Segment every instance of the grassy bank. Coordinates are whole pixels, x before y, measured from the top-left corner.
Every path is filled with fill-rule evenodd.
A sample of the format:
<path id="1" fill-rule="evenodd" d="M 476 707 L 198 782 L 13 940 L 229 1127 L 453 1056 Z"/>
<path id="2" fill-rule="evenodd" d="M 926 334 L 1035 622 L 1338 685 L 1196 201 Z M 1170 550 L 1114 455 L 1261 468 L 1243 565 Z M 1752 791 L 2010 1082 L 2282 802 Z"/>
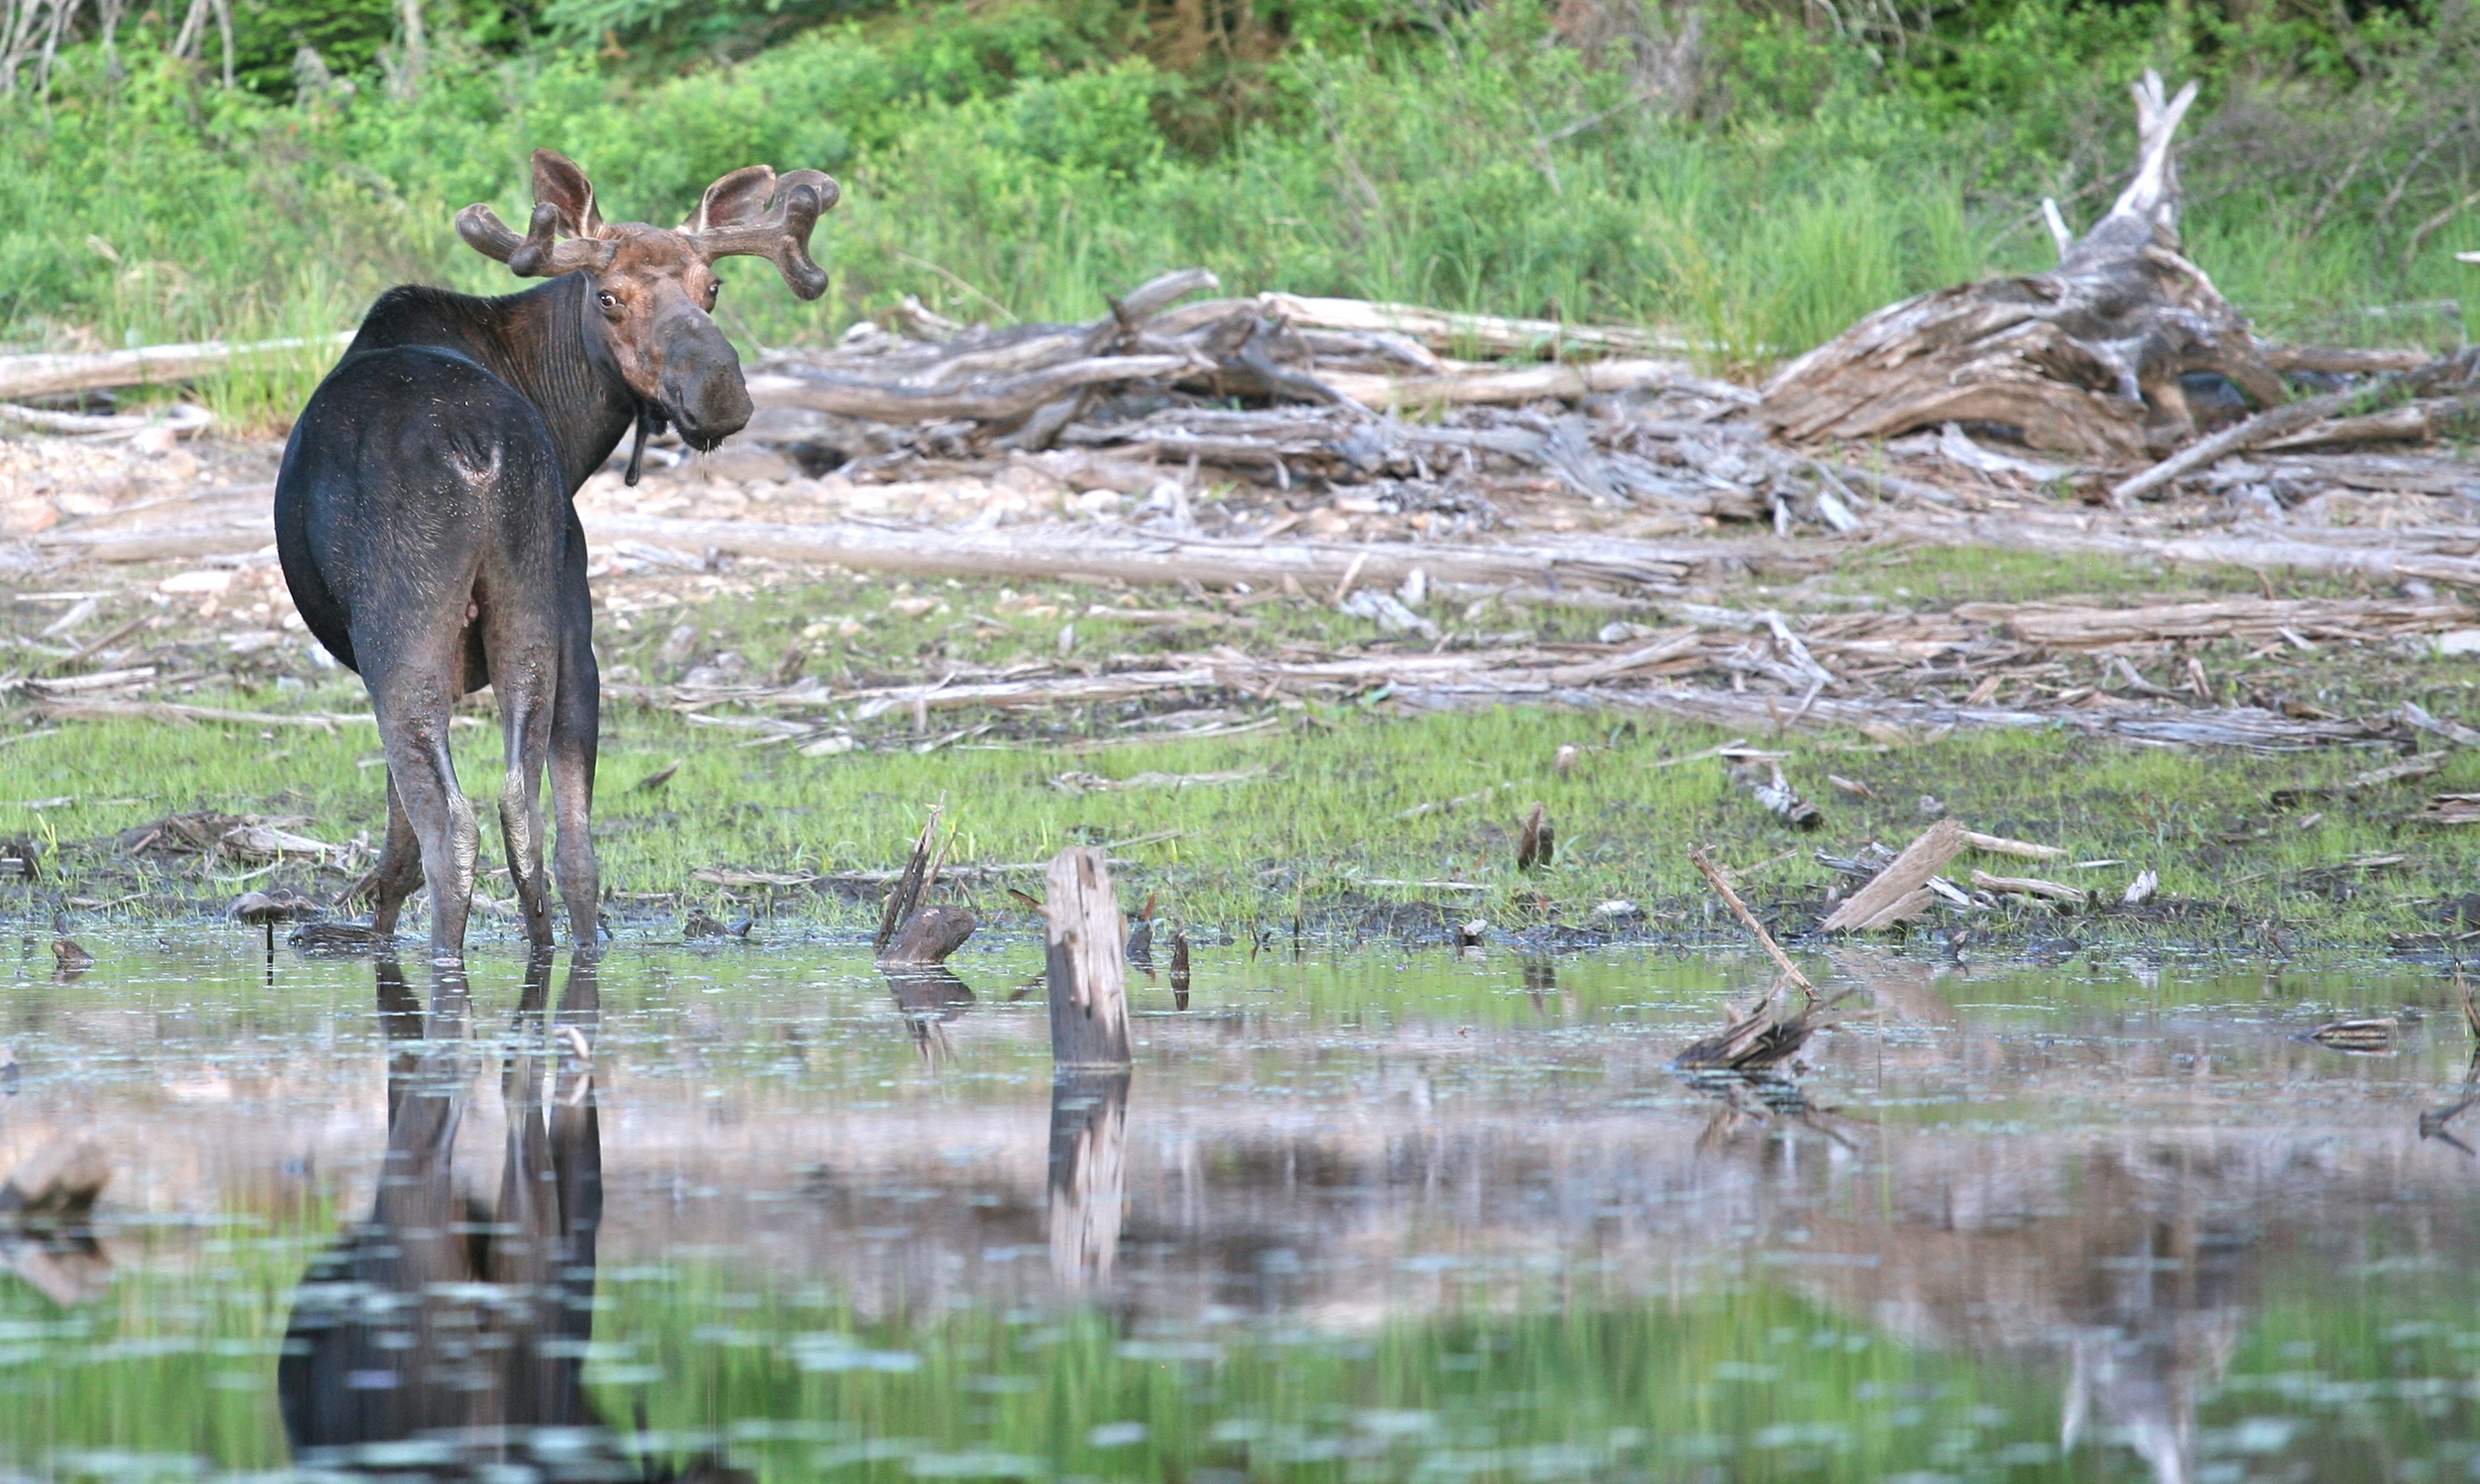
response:
<path id="1" fill-rule="evenodd" d="M 2390 936 L 2450 930 L 2480 851 L 2471 836 L 2403 822 L 2428 792 L 2480 788 L 2480 758 L 2456 756 L 2439 775 L 2348 800 L 2275 807 L 2274 789 L 2333 784 L 2384 759 L 2346 750 L 2264 758 L 2136 748 L 2065 733 L 1964 735 L 1905 749 L 1854 735 L 1783 739 L 1789 780 L 1826 811 L 1822 829 L 1798 835 L 1762 811 L 1713 760 L 1665 764 L 1730 739 L 1704 726 L 1522 707 L 1403 717 L 1387 693 L 1265 710 L 1256 729 L 1226 737 L 1167 741 L 1139 724 L 1170 706 L 1231 706 L 1218 694 L 1084 711 L 933 712 L 925 731 L 907 709 L 850 718 L 852 751 L 808 757 L 758 732 L 630 704 L 607 711 L 598 835 L 615 914 L 631 935 L 669 935 L 691 905 L 787 933 L 874 923 L 864 887 L 730 885 L 750 873 L 829 875 L 896 865 L 930 804 L 943 801 L 964 862 L 1039 862 L 1068 843 L 1111 846 L 1132 908 L 1152 895 L 1166 921 L 1213 933 L 1425 938 L 1475 915 L 1533 944 L 1730 931 L 1685 858 L 1704 844 L 1794 930 L 1811 921 L 1834 877 L 1812 854 L 1850 855 L 1871 838 L 1899 847 L 1941 809 L 1979 829 L 2062 846 L 2066 862 L 1981 861 L 1991 873 L 2054 875 L 2114 900 L 2140 870 L 2160 873 L 2161 901 L 2146 910 L 2071 917 L 2029 906 L 1973 916 L 1962 925 L 2006 942 L 2096 935 L 2202 943 L 2385 943 Z M 42 919 L 58 904 L 140 919 L 188 918 L 255 884 L 334 891 L 345 875 L 293 863 L 268 876 L 188 858 L 132 860 L 114 833 L 188 808 L 301 816 L 298 830 L 335 843 L 383 832 L 376 731 L 72 722 L 0 748 L 0 832 L 34 834 L 59 874 L 13 895 L 16 912 Z M 1064 613 L 1078 657 L 1099 664 L 1165 642 L 1159 628 L 1113 617 L 1092 589 L 1031 592 L 841 579 L 651 610 L 602 625 L 607 675 L 660 682 L 726 652 L 769 670 L 790 650 L 838 687 L 917 676 L 942 656 L 987 665 L 1054 645 Z M 2272 691 L 2344 714 L 2374 713 L 2413 697 L 2454 715 L 2468 697 L 2470 662 L 2335 651 L 2252 655 L 2235 644 L 2204 659 L 2235 692 Z M 2160 574 L 2071 565 L 2033 575 L 1971 554 L 1923 555 L 1828 580 L 1931 606 L 1978 596 L 2164 590 Z M 357 711 L 367 705 L 353 678 L 330 671 L 322 683 L 202 689 L 187 700 L 262 710 Z M 1271 603 L 1250 645 L 1366 641 L 1365 626 L 1318 606 Z M 1558 864 L 1540 876 L 1515 871 L 1516 825 L 1539 801 L 1558 828 Z M 484 725 L 458 733 L 469 795 L 496 793 L 499 739 Z M 1590 634 L 1605 614 L 1534 608 L 1495 619 L 1550 637 Z M 987 884 L 972 899 L 1008 930 L 1031 930 L 1032 917 Z M 1866 785 L 1874 799 L 1844 793 L 1828 775 Z M 1634 902 L 1642 921 L 1601 907 Z M 678 762 L 658 789 L 637 785 Z"/>
<path id="2" fill-rule="evenodd" d="M 436 21 L 426 71 L 400 87 L 376 71 L 289 77 L 279 35 L 226 90 L 207 66 L 168 58 L 144 14 L 109 57 L 92 41 L 66 49 L 48 83 L 0 101 L 0 125 L 26 163 L 0 182 L 0 340 L 57 348 L 340 328 L 386 284 L 420 278 L 496 291 L 507 276 L 454 241 L 452 210 L 480 198 L 521 219 L 527 150 L 555 145 L 590 167 L 610 215 L 673 221 L 712 177 L 753 160 L 830 169 L 848 187 L 820 245 L 837 287 L 819 307 L 795 306 L 761 263 L 731 266 L 725 324 L 748 345 L 822 338 L 910 294 L 962 318 L 1089 316 L 1109 293 L 1168 266 L 1204 262 L 1236 289 L 1354 294 L 1514 312 L 1675 324 L 1710 342 L 1714 361 L 1744 368 L 1804 348 L 1901 294 L 2050 261 L 2037 203 L 2053 194 L 2079 224 L 2104 209 L 2133 148 L 2124 83 L 2147 63 L 2209 82 L 2187 157 L 2189 251 L 2269 333 L 2374 343 L 2458 339 L 2477 142 L 2452 111 L 2468 88 L 2469 16 L 2446 6 L 2413 24 L 2205 25 L 2185 6 L 2090 11 L 2046 0 L 1966 9 L 1920 37 L 1803 25 L 1764 8 L 1610 4 L 1559 10 L 1501 4 L 1453 21 L 1382 4 L 1302 7 L 1251 55 L 1180 50 L 1110 5 L 906 7 L 776 34 L 721 61 L 511 31 L 476 10 Z M 210 388 L 227 411 L 276 422 L 291 415 L 316 367 Z"/>

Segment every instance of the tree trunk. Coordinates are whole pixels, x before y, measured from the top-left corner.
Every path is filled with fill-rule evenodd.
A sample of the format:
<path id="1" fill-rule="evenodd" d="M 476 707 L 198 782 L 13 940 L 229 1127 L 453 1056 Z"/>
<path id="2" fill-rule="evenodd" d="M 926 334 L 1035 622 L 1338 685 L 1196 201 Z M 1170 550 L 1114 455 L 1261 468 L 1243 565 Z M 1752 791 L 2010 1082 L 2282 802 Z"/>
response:
<path id="1" fill-rule="evenodd" d="M 2131 464 L 2183 443 L 2198 433 L 2179 383 L 2182 372 L 2218 371 L 2266 407 L 2286 401 L 2284 382 L 2204 271 L 2179 254 L 2179 187 L 2170 155 L 2171 137 L 2196 93 L 2193 81 L 2167 99 L 2158 73 L 2149 71 L 2135 89 L 2141 143 L 2137 174 L 2108 214 L 2078 241 L 2051 212 L 2061 260 L 2051 272 L 1947 288 L 1883 309 L 1782 370 L 1765 389 L 1758 418 L 1791 439 L 1876 438 L 1951 422 L 2000 425 L 2031 445 L 2110 465 Z"/>

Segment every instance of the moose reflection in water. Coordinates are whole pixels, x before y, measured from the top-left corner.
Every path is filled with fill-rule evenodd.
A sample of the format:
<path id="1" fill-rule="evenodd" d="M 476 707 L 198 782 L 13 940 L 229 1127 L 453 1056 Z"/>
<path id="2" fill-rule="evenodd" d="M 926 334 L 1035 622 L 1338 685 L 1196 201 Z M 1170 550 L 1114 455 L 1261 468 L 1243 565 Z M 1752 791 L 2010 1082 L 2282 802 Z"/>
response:
<path id="1" fill-rule="evenodd" d="M 507 1138 L 498 1196 L 490 1208 L 458 1189 L 452 1156 L 481 1054 L 468 1034 L 474 1011 L 463 969 L 435 963 L 428 1005 L 421 1002 L 394 958 L 376 960 L 378 1014 L 388 1039 L 387 1148 L 370 1216 L 310 1270 L 298 1292 L 278 1376 L 283 1418 L 298 1463 L 314 1466 L 461 1474 L 534 1457 L 536 1429 L 564 1428 L 554 1477 L 675 1477 L 617 1452 L 608 1439 L 580 1455 L 575 1428 L 600 1430 L 603 1421 L 582 1388 L 582 1362 L 592 1323 L 597 1236 L 603 1212 L 602 1161 L 592 1054 L 599 1016 L 597 966 L 584 956 L 573 963 L 557 1007 L 547 1009 L 554 958 L 541 952 L 530 959 L 500 1071 Z M 729 1476 L 702 1463 L 692 1473 Z"/>

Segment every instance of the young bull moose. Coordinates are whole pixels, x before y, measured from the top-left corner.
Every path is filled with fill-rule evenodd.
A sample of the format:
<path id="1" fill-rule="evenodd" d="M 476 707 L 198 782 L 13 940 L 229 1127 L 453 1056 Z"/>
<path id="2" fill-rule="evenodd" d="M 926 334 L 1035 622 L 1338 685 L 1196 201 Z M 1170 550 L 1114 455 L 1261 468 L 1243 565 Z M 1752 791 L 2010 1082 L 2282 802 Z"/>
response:
<path id="1" fill-rule="evenodd" d="M 814 301 L 827 281 L 806 250 L 815 218 L 838 200 L 838 185 L 820 172 L 749 167 L 718 179 L 680 229 L 601 220 L 588 178 L 570 161 L 546 149 L 533 156 L 535 207 L 524 238 L 479 203 L 455 219 L 464 242 L 522 275 L 554 282 L 494 300 L 410 285 L 383 294 L 297 423 L 284 456 L 274 501 L 280 557 L 295 603 L 317 641 L 364 680 L 374 701 L 388 770 L 389 827 L 380 859 L 358 889 L 372 893 L 375 930 L 392 934 L 404 897 L 429 883 L 434 955 L 461 955 L 478 855 L 478 825 L 453 774 L 448 725 L 457 698 L 490 682 L 499 700 L 508 766 L 498 809 L 530 940 L 553 941 L 539 787 L 548 764 L 558 821 L 556 871 L 577 942 L 597 939 L 598 867 L 588 832 L 600 707 L 583 538 L 571 497 L 634 425 L 637 448 L 669 423 L 692 447 L 708 450 L 746 424 L 752 410 L 735 352 L 709 316 L 719 289 L 712 261 L 733 254 L 770 257 L 797 298 Z"/>

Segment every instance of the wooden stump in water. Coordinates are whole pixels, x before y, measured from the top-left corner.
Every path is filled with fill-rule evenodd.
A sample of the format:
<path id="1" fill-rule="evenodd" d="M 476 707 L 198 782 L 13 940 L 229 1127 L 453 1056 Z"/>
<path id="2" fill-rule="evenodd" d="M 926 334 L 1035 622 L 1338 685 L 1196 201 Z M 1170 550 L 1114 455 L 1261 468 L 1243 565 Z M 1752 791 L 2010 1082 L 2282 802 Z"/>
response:
<path id="1" fill-rule="evenodd" d="M 1127 929 L 1100 850 L 1078 846 L 1063 851 L 1050 864 L 1047 880 L 1048 986 L 1054 1062 L 1060 1069 L 1126 1067 L 1130 1061 L 1123 951 Z"/>
<path id="2" fill-rule="evenodd" d="M 940 964 L 973 933 L 978 925 L 974 913 L 959 904 L 935 904 L 920 908 L 907 918 L 893 940 L 878 960 L 881 965 L 893 967 Z"/>
<path id="3" fill-rule="evenodd" d="M 944 852 L 935 848 L 937 828 L 944 805 L 933 805 L 899 880 L 891 886 L 873 945 L 879 964 L 891 968 L 939 964 L 967 939 L 979 925 L 974 914 L 958 904 L 931 904 L 928 899 L 936 886 Z"/>
<path id="4" fill-rule="evenodd" d="M 2284 382 L 2203 270 L 2180 255 L 2180 192 L 2170 141 L 2197 91 L 2193 81 L 2167 99 L 2158 72 L 2135 85 L 2141 148 L 2135 177 L 2107 215 L 2079 240 L 2049 208 L 2061 261 L 2048 272 L 1943 289 L 1879 309 L 1838 337 L 1791 362 L 1765 389 L 1758 417 L 1795 440 L 1876 438 L 1951 422 L 2003 425 L 2031 445 L 2104 463 L 2129 464 L 2184 443 L 2199 433 L 2180 384 L 2181 373 L 2219 372 L 2265 407 L 2286 402 Z"/>
<path id="5" fill-rule="evenodd" d="M 1049 1165 L 1047 1232 L 1054 1277 L 1065 1290 L 1082 1290 L 1107 1281 L 1114 1265 L 1124 1219 L 1126 1178 L 1124 1157 L 1130 1072 L 1063 1070 L 1054 1081 Z"/>

